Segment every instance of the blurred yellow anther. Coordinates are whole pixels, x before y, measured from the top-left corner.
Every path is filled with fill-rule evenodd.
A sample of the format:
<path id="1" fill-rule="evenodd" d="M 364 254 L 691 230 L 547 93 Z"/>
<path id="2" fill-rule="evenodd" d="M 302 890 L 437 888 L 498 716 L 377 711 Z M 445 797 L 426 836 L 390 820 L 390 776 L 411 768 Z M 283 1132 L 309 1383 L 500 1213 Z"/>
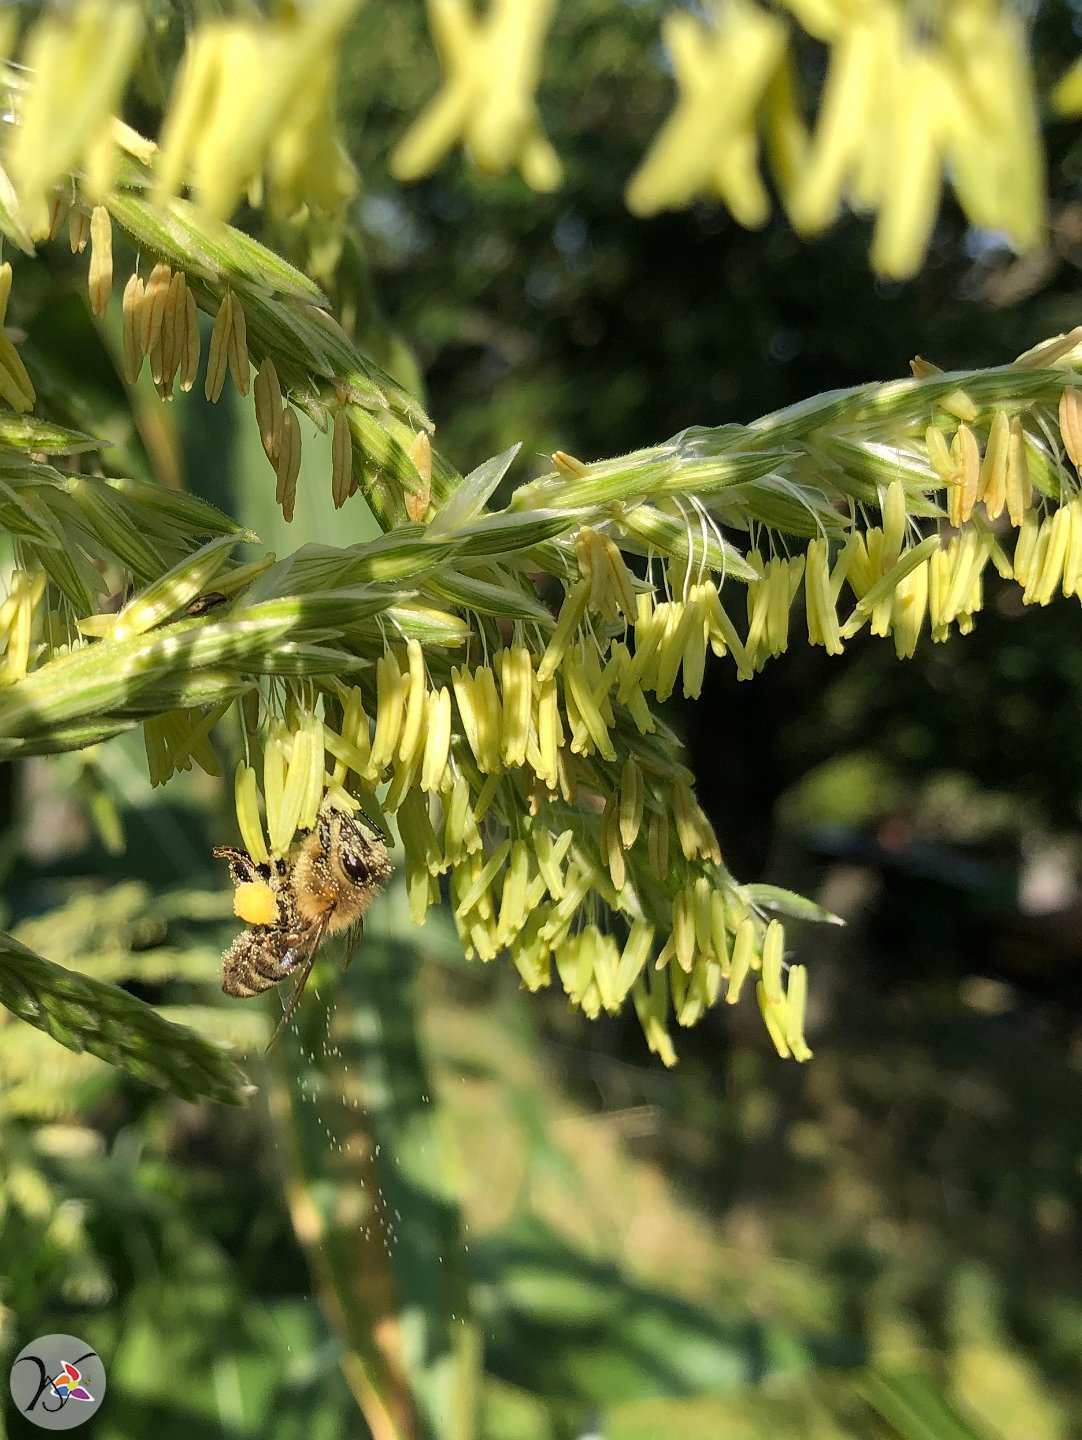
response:
<path id="1" fill-rule="evenodd" d="M 882 500 L 883 536 L 883 551 L 885 560 L 889 556 L 889 563 L 893 563 L 901 552 L 906 532 L 907 512 L 904 486 L 899 479 L 889 483 Z"/>
<path id="2" fill-rule="evenodd" d="M 73 254 L 83 253 L 90 238 L 90 214 L 83 206 L 77 204 L 72 209 L 69 216 L 69 237 L 70 249 Z"/>
<path id="3" fill-rule="evenodd" d="M 898 658 L 911 658 L 914 653 L 927 609 L 929 574 L 928 561 L 925 561 L 900 580 L 894 591 L 892 600 L 890 626 Z"/>
<path id="4" fill-rule="evenodd" d="M 227 291 L 220 304 L 214 320 L 208 347 L 208 356 L 205 380 L 205 397 L 214 404 L 220 398 L 229 364 L 229 348 L 231 344 L 233 299 L 232 292 Z"/>
<path id="5" fill-rule="evenodd" d="M 452 898 L 455 902 L 455 914 L 460 919 L 465 917 L 484 900 L 487 901 L 487 914 L 492 914 L 490 890 L 495 879 L 502 869 L 511 849 L 511 840 L 504 840 L 493 852 L 487 862 L 478 866 L 464 865 L 454 872 L 454 882 L 458 881 L 460 873 L 468 882 L 456 899 L 455 895 L 456 883 L 452 884 Z"/>
<path id="6" fill-rule="evenodd" d="M 286 522 L 292 521 L 295 507 L 296 488 L 301 462 L 301 443 L 299 423 L 295 411 L 288 404 L 283 410 L 279 451 L 275 464 L 276 482 L 276 503 L 280 505 Z"/>
<path id="7" fill-rule="evenodd" d="M 112 286 L 113 267 L 112 250 L 112 226 L 108 211 L 99 205 L 93 208 L 90 221 L 91 255 L 88 276 L 88 288 L 91 309 L 96 316 L 103 316 L 107 310 Z"/>
<path id="8" fill-rule="evenodd" d="M 705 858 L 720 864 L 720 849 L 712 827 L 695 798 L 689 784 L 678 782 L 672 786 L 672 813 L 680 846 L 685 859 Z"/>
<path id="9" fill-rule="evenodd" d="M 837 597 L 831 584 L 828 542 L 820 537 L 809 542 L 806 557 L 805 588 L 806 617 L 809 642 L 814 645 L 821 645 L 832 655 L 841 654 L 844 648 L 840 636 L 837 613 Z"/>
<path id="10" fill-rule="evenodd" d="M 129 384 L 134 384 L 138 379 L 145 353 L 141 344 L 139 319 L 144 295 L 144 284 L 141 278 L 133 272 L 124 288 L 122 304 L 122 346 L 125 377 Z"/>
<path id="11" fill-rule="evenodd" d="M 501 651 L 499 656 L 502 697 L 502 738 L 504 763 L 511 768 L 525 763 L 533 704 L 533 674 L 531 653 L 524 646 L 519 645 Z"/>
<path id="12" fill-rule="evenodd" d="M 216 216 L 227 217 L 241 195 L 266 173 L 271 204 L 282 214 L 291 216 L 306 204 L 316 209 L 331 209 L 352 191 L 352 179 L 339 154 L 331 106 L 335 83 L 335 59 L 342 30 L 356 9 L 355 0 L 325 0 L 318 6 L 280 12 L 273 20 L 205 20 L 192 32 L 162 129 L 156 188 L 159 203 L 189 180 L 202 206 Z"/>
<path id="13" fill-rule="evenodd" d="M 715 887 L 711 891 L 710 900 L 711 938 L 710 951 L 718 962 L 722 976 L 727 979 L 731 970 L 728 929 L 725 898 L 721 890 Z"/>
<path id="14" fill-rule="evenodd" d="M 772 1004 L 779 1004 L 783 1001 L 782 972 L 784 949 L 784 928 L 779 920 L 771 920 L 767 925 L 762 945 L 762 980 L 768 998 Z"/>
<path id="15" fill-rule="evenodd" d="M 431 443 L 427 432 L 422 430 L 416 436 L 408 451 L 409 457 L 418 474 L 418 486 L 416 490 L 407 489 L 405 496 L 405 505 L 410 521 L 419 522 L 425 518 L 431 503 L 432 461 Z"/>
<path id="16" fill-rule="evenodd" d="M 620 838 L 618 817 L 619 813 L 618 801 L 616 795 L 609 795 L 602 816 L 599 847 L 602 859 L 607 867 L 614 889 L 618 892 L 622 891 L 626 882 L 626 865 L 623 846 Z"/>
<path id="17" fill-rule="evenodd" d="M 0 609 L 0 640 L 6 639 L 6 649 L 0 664 L 0 685 L 8 685 L 24 678 L 28 669 L 35 617 L 46 587 L 45 573 L 16 569 L 11 573 L 8 596 Z"/>
<path id="18" fill-rule="evenodd" d="M 489 666 L 477 667 L 473 677 L 474 708 L 476 727 L 477 749 L 475 753 L 479 769 L 487 775 L 496 775 L 502 768 L 501 758 L 502 740 L 502 713 L 494 674 Z"/>
<path id="19" fill-rule="evenodd" d="M 250 381 L 250 360 L 248 355 L 246 339 L 246 324 L 243 307 L 239 299 L 230 295 L 231 304 L 229 312 L 229 331 L 226 341 L 228 366 L 236 389 L 242 396 L 248 393 Z"/>
<path id="20" fill-rule="evenodd" d="M 551 456 L 552 461 L 557 470 L 567 479 L 576 480 L 585 477 L 589 472 L 589 466 L 568 453 L 558 449 Z"/>
<path id="21" fill-rule="evenodd" d="M 856 14 L 832 28 L 830 57 L 816 125 L 808 153 L 795 182 L 788 208 L 794 226 L 804 234 L 818 234 L 833 221 L 867 133 L 876 99 L 877 85 L 883 85 L 881 64 L 883 36 L 871 17 Z"/>
<path id="22" fill-rule="evenodd" d="M 590 582 L 589 607 L 601 614 L 608 623 L 614 623 L 621 613 L 631 622 L 635 617 L 635 596 L 631 578 L 619 549 L 609 537 L 585 526 L 578 531 L 575 542 L 581 575 Z"/>
<path id="23" fill-rule="evenodd" d="M 424 743 L 422 728 L 426 712 L 427 682 L 423 651 L 417 639 L 410 639 L 407 644 L 408 685 L 406 695 L 406 703 L 398 749 L 398 759 L 404 763 L 409 763 L 423 751 Z"/>
<path id="24" fill-rule="evenodd" d="M 955 390 L 937 400 L 937 406 L 961 421 L 971 423 L 979 416 L 979 408 L 963 390 Z M 943 373 L 942 368 L 917 356 L 910 361 L 910 368 L 915 379 L 928 378 Z"/>
<path id="25" fill-rule="evenodd" d="M 756 929 L 753 921 L 748 917 L 741 921 L 736 930 L 732 951 L 731 968 L 725 998 L 727 1004 L 734 1004 L 738 1002 L 743 985 L 751 968 L 755 953 Z"/>
<path id="26" fill-rule="evenodd" d="M 509 945 L 521 929 L 527 917 L 527 890 L 530 868 L 530 850 L 522 840 L 516 840 L 511 847 L 510 860 L 504 879 L 496 929 L 496 943 L 502 947 Z"/>
<path id="27" fill-rule="evenodd" d="M 314 757 L 309 729 L 304 726 L 291 734 L 281 725 L 275 725 L 266 744 L 264 754 L 264 791 L 270 847 L 273 854 L 283 856 L 288 852 L 299 823 L 304 798 L 310 782 Z"/>
<path id="28" fill-rule="evenodd" d="M 197 307 L 192 291 L 185 286 L 183 342 L 180 359 L 181 367 L 181 390 L 189 393 L 194 385 L 197 377 L 200 346 L 200 336 Z"/>
<path id="29" fill-rule="evenodd" d="M 563 897 L 565 888 L 562 867 L 574 837 L 572 830 L 565 830 L 554 839 L 547 830 L 539 829 L 534 834 L 535 852 L 540 872 L 545 881 L 547 889 L 553 900 L 558 901 Z"/>
<path id="30" fill-rule="evenodd" d="M 1064 564 L 1063 596 L 1079 595 L 1082 599 L 1082 495 L 1076 494 L 1068 504 L 1070 516 L 1068 549 Z"/>
<path id="31" fill-rule="evenodd" d="M 634 759 L 630 757 L 625 763 L 622 771 L 619 792 L 619 829 L 621 841 L 625 848 L 631 848 L 637 839 L 644 815 L 645 789 L 642 771 Z"/>
<path id="32" fill-rule="evenodd" d="M 1035 603 L 1044 606 L 1048 605 L 1063 581 L 1071 535 L 1071 510 L 1064 505 L 1043 521 L 1029 580 L 1022 595 L 1025 604 Z"/>
<path id="33" fill-rule="evenodd" d="M 429 20 L 445 77 L 443 88 L 418 117 L 391 156 L 391 170 L 396 179 L 409 182 L 430 173 L 460 137 L 481 172 L 498 176 L 515 164 L 532 187 L 547 192 L 561 183 L 560 161 L 542 131 L 534 97 L 540 71 L 542 45 L 555 0 L 491 0 L 483 15 L 477 15 L 472 0 L 429 0 Z"/>
<path id="34" fill-rule="evenodd" d="M 650 216 L 662 210 L 682 207 L 703 193 L 719 195 L 744 225 L 760 225 L 769 217 L 769 204 L 757 168 L 756 110 L 786 46 L 786 30 L 780 19 L 749 3 L 718 8 L 713 25 L 683 11 L 667 15 L 661 28 L 680 92 L 677 103 L 627 187 L 626 204 L 635 215 Z"/>
<path id="35" fill-rule="evenodd" d="M 426 730 L 420 784 L 424 791 L 433 792 L 443 788 L 450 750 L 452 717 L 451 695 L 447 687 L 442 687 L 437 691 L 429 694 L 427 702 Z"/>
<path id="36" fill-rule="evenodd" d="M 1006 482 L 1010 444 L 1010 422 L 1005 412 L 999 410 L 992 419 L 978 483 L 978 499 L 983 502 L 989 520 L 998 519 L 1006 505 Z"/>
<path id="37" fill-rule="evenodd" d="M 569 655 L 564 666 L 565 700 L 572 733 L 571 750 L 577 754 L 587 754 L 596 749 L 607 761 L 614 762 L 616 755 L 605 719 L 594 699 L 586 672 L 580 659 Z"/>
<path id="38" fill-rule="evenodd" d="M 470 791 L 468 781 L 460 774 L 454 782 L 449 798 L 443 800 L 444 829 L 443 838 L 444 864 L 448 867 L 459 865 L 468 854 L 477 853 L 482 847 L 482 839 L 470 806 Z"/>
<path id="39" fill-rule="evenodd" d="M 804 1062 L 812 1058 L 812 1053 L 805 1040 L 804 1031 L 807 993 L 807 973 L 805 965 L 794 964 L 789 969 L 786 994 L 784 1034 L 794 1058 L 799 1062 Z"/>
<path id="40" fill-rule="evenodd" d="M 269 860 L 269 853 L 265 840 L 258 805 L 257 777 L 255 769 L 242 763 L 238 766 L 235 778 L 235 808 L 240 836 L 245 849 L 256 864 L 266 864 Z"/>
<path id="41" fill-rule="evenodd" d="M 557 619 L 555 628 L 537 668 L 538 679 L 543 682 L 553 676 L 562 663 L 572 636 L 579 626 L 586 609 L 590 593 L 590 579 L 580 579 L 566 595 Z"/>
<path id="42" fill-rule="evenodd" d="M 559 696 L 555 678 L 550 678 L 537 684 L 537 738 L 538 764 L 536 772 L 550 790 L 556 789 L 558 782 L 558 766 L 559 752 L 564 740 L 564 729 L 559 707 Z"/>
<path id="43" fill-rule="evenodd" d="M 786 1008 L 784 996 L 771 997 L 764 982 L 759 980 L 756 987 L 756 993 L 759 1006 L 767 1031 L 780 1057 L 784 1059 L 789 1058 L 791 1052 L 785 1034 Z"/>
<path id="44" fill-rule="evenodd" d="M 282 394 L 276 368 L 272 359 L 268 355 L 262 362 L 256 374 L 253 386 L 253 398 L 261 443 L 268 458 L 272 463 L 277 459 L 280 449 L 284 414 Z"/>
<path id="45" fill-rule="evenodd" d="M 1018 584 L 1024 587 L 1029 583 L 1032 572 L 1032 567 L 1037 548 L 1040 529 L 1040 517 L 1035 510 L 1028 510 L 1024 515 L 1018 530 L 1013 559 L 1014 578 Z"/>
<path id="46" fill-rule="evenodd" d="M 472 674 L 466 666 L 452 668 L 451 672 L 453 692 L 462 726 L 462 731 L 476 759 L 479 751 L 479 739 L 475 688 Z"/>
<path id="47" fill-rule="evenodd" d="M 5 165 L 26 214 L 31 232 L 41 239 L 48 233 L 49 199 L 54 187 L 110 139 L 111 125 L 136 58 L 144 24 L 140 5 L 124 0 L 78 0 L 74 4 L 44 13 L 31 27 L 23 45 L 21 70 L 27 82 L 17 99 L 19 123 L 12 127 Z M 13 38 L 12 21 L 6 18 L 0 30 L 0 50 L 6 58 Z"/>
<path id="48" fill-rule="evenodd" d="M 643 971 L 650 957 L 654 938 L 654 928 L 641 919 L 636 919 L 632 925 L 617 964 L 613 990 L 614 1001 L 617 1006 L 623 1001 Z"/>
<path id="49" fill-rule="evenodd" d="M 665 1024 L 666 992 L 663 984 L 652 984 L 650 971 L 646 970 L 632 987 L 632 996 L 640 1023 L 650 1051 L 656 1054 L 667 1067 L 675 1065 L 677 1056 Z"/>
<path id="50" fill-rule="evenodd" d="M 159 340 L 164 319 L 172 273 L 169 265 L 162 260 L 154 266 L 143 290 L 138 312 L 140 348 L 144 354 L 149 354 Z"/>
<path id="51" fill-rule="evenodd" d="M 1005 486 L 1006 508 L 1012 525 L 1018 527 L 1032 502 L 1033 490 L 1028 468 L 1021 416 L 1015 416 L 1010 420 L 1007 452 Z"/>
<path id="52" fill-rule="evenodd" d="M 392 652 L 380 656 L 376 665 L 377 695 L 375 724 L 370 753 L 370 764 L 377 775 L 389 764 L 398 749 L 406 707 L 406 699 L 410 686 L 410 674 L 401 670 L 396 656 Z"/>
<path id="53" fill-rule="evenodd" d="M 234 914 L 248 925 L 270 925 L 278 918 L 278 903 L 272 888 L 265 880 L 241 882 L 236 887 L 233 900 Z"/>
<path id="54" fill-rule="evenodd" d="M 1082 465 L 1082 392 L 1069 386 L 1064 388 L 1060 398 L 1058 412 L 1061 437 L 1067 454 L 1077 469 Z"/>
<path id="55" fill-rule="evenodd" d="M 671 838 L 668 811 L 664 810 L 656 810 L 651 812 L 647 828 L 647 849 L 648 859 L 651 869 L 655 875 L 667 875 L 669 867 Z"/>

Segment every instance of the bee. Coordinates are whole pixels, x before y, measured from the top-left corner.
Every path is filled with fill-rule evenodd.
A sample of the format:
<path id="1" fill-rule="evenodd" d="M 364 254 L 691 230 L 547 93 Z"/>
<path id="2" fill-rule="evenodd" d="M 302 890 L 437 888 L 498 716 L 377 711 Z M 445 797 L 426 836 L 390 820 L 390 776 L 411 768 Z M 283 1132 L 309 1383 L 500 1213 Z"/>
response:
<path id="1" fill-rule="evenodd" d="M 236 890 L 235 910 L 249 924 L 222 956 L 222 990 L 229 995 L 246 998 L 262 992 L 296 974 L 296 984 L 267 1048 L 277 1039 L 296 1007 L 323 939 L 360 924 L 371 901 L 385 885 L 392 871 L 384 833 L 364 816 L 369 833 L 356 817 L 324 805 L 319 812 L 316 825 L 288 857 L 258 865 L 246 851 L 231 847 L 216 847 L 213 855 L 227 860 Z"/>

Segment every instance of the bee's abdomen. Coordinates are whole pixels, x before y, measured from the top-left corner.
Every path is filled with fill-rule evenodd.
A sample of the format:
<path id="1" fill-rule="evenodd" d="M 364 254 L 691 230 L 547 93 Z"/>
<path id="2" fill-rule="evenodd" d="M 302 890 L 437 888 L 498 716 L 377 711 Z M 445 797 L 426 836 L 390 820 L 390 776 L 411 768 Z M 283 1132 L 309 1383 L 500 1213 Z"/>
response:
<path id="1" fill-rule="evenodd" d="M 225 993 L 236 997 L 247 998 L 260 993 L 279 983 L 295 969 L 297 961 L 294 951 L 285 947 L 286 938 L 268 927 L 255 927 L 241 933 L 224 954 L 222 968 L 222 988 Z"/>

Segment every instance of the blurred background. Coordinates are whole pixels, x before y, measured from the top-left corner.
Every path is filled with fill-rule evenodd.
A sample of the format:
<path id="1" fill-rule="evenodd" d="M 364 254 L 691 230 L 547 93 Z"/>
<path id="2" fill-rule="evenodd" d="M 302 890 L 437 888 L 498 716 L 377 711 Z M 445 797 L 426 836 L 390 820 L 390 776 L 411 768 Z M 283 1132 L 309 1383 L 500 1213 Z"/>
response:
<path id="1" fill-rule="evenodd" d="M 0 1346 L 9 1357 L 36 1334 L 74 1332 L 100 1349 L 110 1380 L 95 1436 L 183 1440 L 261 1436 L 322 1440 L 395 1434 L 395 1380 L 422 1436 L 509 1440 L 902 1437 L 906 1440 L 1064 1440 L 1082 1433 L 1082 809 L 1082 631 L 1072 602 L 1025 610 L 1008 591 L 990 600 L 973 635 L 896 662 L 892 646 L 863 637 L 838 659 L 798 646 L 743 686 L 719 664 L 681 722 L 704 803 L 736 877 L 792 886 L 847 918 L 846 930 L 791 926 L 790 941 L 811 970 L 810 1065 L 779 1062 L 751 1009 L 716 1010 L 678 1040 L 680 1066 L 668 1073 L 646 1054 L 635 1018 L 587 1022 L 556 994 L 526 996 L 509 965 L 466 965 L 439 914 L 414 930 L 397 887 L 374 909 L 359 957 L 343 978 L 329 962 L 269 1065 L 260 1060 L 268 1014 L 218 995 L 217 961 L 236 925 L 213 845 L 235 842 L 222 783 L 198 774 L 151 792 L 138 734 L 89 753 L 0 768 L 0 848 L 6 925 L 43 955 L 124 985 L 201 1029 L 248 1048 L 259 1093 L 246 1111 L 188 1104 L 139 1086 L 12 1019 L 0 1019 Z M 688 425 L 745 421 L 822 390 L 903 375 L 917 353 L 945 368 L 996 364 L 1082 320 L 1082 135 L 1076 123 L 1046 127 L 1052 220 L 1046 248 L 1021 262 L 945 203 L 925 271 L 905 286 L 877 282 L 868 270 L 868 226 L 848 218 L 818 243 L 799 242 L 781 220 L 749 234 L 712 204 L 642 222 L 626 213 L 621 189 L 672 101 L 655 0 L 578 0 L 556 12 L 539 100 L 567 180 L 547 198 L 514 179 L 481 183 L 457 153 L 433 179 L 404 190 L 387 179 L 387 154 L 439 80 L 420 5 L 368 0 L 343 53 L 342 111 L 364 186 L 343 235 L 261 231 L 296 262 L 317 265 L 349 328 L 400 379 L 422 388 L 440 446 L 462 471 L 522 440 L 513 481 L 532 479 L 556 446 L 588 460 L 662 440 Z M 370 533 L 358 501 L 333 517 L 325 456 L 306 432 L 295 524 L 283 526 L 249 407 L 127 396 L 82 300 L 83 268 L 55 250 L 16 279 L 37 368 L 115 439 L 117 468 L 187 487 L 229 509 L 281 554 L 313 538 L 347 544 Z M 1075 5 L 1036 6 L 1035 69 L 1045 90 L 1082 46 Z M 390 1429 L 370 1428 L 357 1404 L 372 1367 L 390 1376 Z"/>

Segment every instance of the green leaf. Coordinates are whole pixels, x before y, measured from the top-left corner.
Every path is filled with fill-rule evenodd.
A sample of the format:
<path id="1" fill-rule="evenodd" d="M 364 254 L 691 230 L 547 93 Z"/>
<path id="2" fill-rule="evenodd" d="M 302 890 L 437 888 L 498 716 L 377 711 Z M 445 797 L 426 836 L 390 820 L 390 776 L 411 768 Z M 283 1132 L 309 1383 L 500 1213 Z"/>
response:
<path id="1" fill-rule="evenodd" d="M 844 920 L 811 900 L 787 889 L 768 884 L 750 883 L 739 887 L 742 895 L 757 908 L 781 914 L 794 919 L 844 926 Z"/>
<path id="2" fill-rule="evenodd" d="M 228 1104 L 242 1104 L 251 1090 L 247 1078 L 222 1049 L 184 1026 L 172 1024 L 149 1005 L 117 987 L 64 968 L 40 956 L 9 935 L 0 933 L 0 1003 L 29 1024 L 43 1031 L 69 1050 L 93 1054 L 145 1082 L 190 1100 L 205 1098 Z"/>
<path id="3" fill-rule="evenodd" d="M 974 1429 L 949 1401 L 932 1378 L 920 1373 L 905 1375 L 869 1371 L 863 1376 L 860 1389 L 868 1404 L 894 1428 L 899 1440 L 990 1440 Z"/>
<path id="4" fill-rule="evenodd" d="M 101 442 L 92 436 L 82 433 L 31 415 L 19 415 L 0 412 L 0 444 L 22 450 L 43 452 L 49 454 L 73 455 L 100 448 Z"/>
<path id="5" fill-rule="evenodd" d="M 484 462 L 461 480 L 451 496 L 433 518 L 429 528 L 430 533 L 439 534 L 453 533 L 460 527 L 478 517 L 521 449 L 521 444 L 517 444 Z"/>

